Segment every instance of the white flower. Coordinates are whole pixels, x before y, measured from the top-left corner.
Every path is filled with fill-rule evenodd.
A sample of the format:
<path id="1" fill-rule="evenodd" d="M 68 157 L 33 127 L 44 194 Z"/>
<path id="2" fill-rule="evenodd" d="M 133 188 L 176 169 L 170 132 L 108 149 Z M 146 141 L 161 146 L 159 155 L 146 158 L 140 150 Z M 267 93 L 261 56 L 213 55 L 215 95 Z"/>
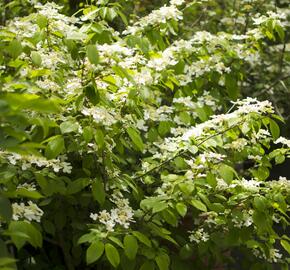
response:
<path id="1" fill-rule="evenodd" d="M 142 119 L 138 119 L 136 123 L 136 127 L 141 130 L 146 131 L 148 130 L 148 126 L 145 125 L 145 121 Z"/>
<path id="2" fill-rule="evenodd" d="M 134 212 L 132 208 L 129 206 L 129 202 L 128 199 L 124 199 L 121 193 L 116 193 L 118 194 L 113 194 L 112 197 L 111 201 L 116 205 L 116 208 L 111 209 L 110 213 L 106 210 L 102 210 L 99 214 L 91 213 L 90 216 L 94 221 L 98 221 L 103 224 L 108 232 L 110 232 L 114 231 L 116 225 L 118 224 L 123 227 L 123 228 L 128 229 L 131 222 L 134 222 L 133 215 L 134 217 Z"/>
<path id="3" fill-rule="evenodd" d="M 157 25 L 162 23 L 166 23 L 166 21 L 172 19 L 177 21 L 182 19 L 182 13 L 180 10 L 179 11 L 175 5 L 170 5 L 172 6 L 163 6 L 159 9 L 158 10 L 154 10 L 148 15 L 142 18 L 138 21 L 132 26 L 130 26 L 122 33 L 125 34 L 135 34 L 139 32 L 142 32 L 146 27 L 151 26 Z"/>
<path id="4" fill-rule="evenodd" d="M 243 178 L 242 180 L 234 180 L 230 186 L 231 187 L 241 186 L 244 189 L 253 192 L 259 192 L 260 188 L 260 184 L 263 182 L 253 179 L 247 180 Z"/>
<path id="5" fill-rule="evenodd" d="M 17 189 L 25 189 L 29 191 L 35 191 L 36 189 L 36 188 L 35 184 L 31 183 L 22 183 L 24 184 L 19 184 L 17 187 Z"/>
<path id="6" fill-rule="evenodd" d="M 92 116 L 95 121 L 105 126 L 110 126 L 114 124 L 119 120 L 117 118 L 116 120 L 116 115 L 114 111 L 112 109 L 110 110 L 104 107 L 95 107 L 91 108 L 83 108 L 83 110 L 81 112 L 86 116 Z"/>
<path id="7" fill-rule="evenodd" d="M 177 5 L 175 6 L 181 5 L 185 3 L 185 0 L 171 0 L 170 3 L 172 5 Z"/>
<path id="8" fill-rule="evenodd" d="M 94 220 L 95 222 L 97 220 L 98 216 L 99 215 L 95 213 L 91 213 L 90 216 L 90 218 Z"/>
<path id="9" fill-rule="evenodd" d="M 190 242 L 194 242 L 198 243 L 203 242 L 207 242 L 209 239 L 209 235 L 206 231 L 205 233 L 203 228 L 201 228 L 195 231 L 191 231 L 190 233 L 191 233 L 189 237 Z"/>
<path id="10" fill-rule="evenodd" d="M 45 158 L 41 156 L 29 155 L 19 155 L 21 154 L 5 151 L 0 151 L 0 155 L 2 155 L 7 158 L 10 164 L 14 165 L 18 165 L 20 166 L 22 170 L 27 170 L 29 169 L 34 165 L 38 167 L 46 167 L 51 168 L 55 171 L 53 172 L 58 172 L 61 170 L 65 173 L 71 173 L 72 167 L 70 163 L 65 161 L 63 161 L 67 158 L 65 156 L 61 156 L 55 159 L 52 159 L 48 160 Z"/>
<path id="11" fill-rule="evenodd" d="M 290 140 L 283 137 L 279 137 L 276 141 L 274 141 L 275 144 L 279 144 L 280 143 L 285 145 L 290 148 Z"/>
<path id="12" fill-rule="evenodd" d="M 31 201 L 29 201 L 27 206 L 23 203 L 17 204 L 19 203 L 14 203 L 12 204 L 13 214 L 12 219 L 18 221 L 16 220 L 24 219 L 29 221 L 33 221 L 40 222 L 40 220 L 44 212 L 35 204 Z"/>

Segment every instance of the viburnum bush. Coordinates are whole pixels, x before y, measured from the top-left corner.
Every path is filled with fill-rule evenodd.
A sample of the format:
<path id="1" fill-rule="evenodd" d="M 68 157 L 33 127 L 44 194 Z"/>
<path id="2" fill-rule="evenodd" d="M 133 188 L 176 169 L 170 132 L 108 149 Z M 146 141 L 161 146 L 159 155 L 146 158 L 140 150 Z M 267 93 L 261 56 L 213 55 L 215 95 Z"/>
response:
<path id="1" fill-rule="evenodd" d="M 132 10 L 132 2 L 100 0 L 87 3 L 73 16 L 63 15 L 61 6 L 52 2 L 44 4 L 31 1 L 27 9 L 34 12 L 27 16 L 1 20 L 0 39 L 0 269 L 138 269 L 142 270 L 247 269 L 288 269 L 290 249 L 289 218 L 290 182 L 282 175 L 278 180 L 270 177 L 271 168 L 290 157 L 290 140 L 281 136 L 279 127 L 287 116 L 287 107 L 290 103 L 289 90 L 289 46 L 287 34 L 289 27 L 288 1 L 239 0 L 235 1 L 190 0 L 173 0 L 141 17 L 128 15 L 127 9 Z"/>

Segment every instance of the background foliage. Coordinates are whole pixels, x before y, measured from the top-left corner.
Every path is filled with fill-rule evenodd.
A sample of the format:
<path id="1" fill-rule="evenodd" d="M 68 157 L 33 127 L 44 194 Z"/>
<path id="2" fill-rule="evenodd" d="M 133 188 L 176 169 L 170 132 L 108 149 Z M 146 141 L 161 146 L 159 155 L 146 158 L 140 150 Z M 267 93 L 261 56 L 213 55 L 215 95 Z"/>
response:
<path id="1" fill-rule="evenodd" d="M 0 41 L 0 269 L 7 269 L 177 269 L 288 269 L 290 248 L 289 223 L 289 181 L 283 173 L 276 179 L 270 178 L 271 170 L 290 156 L 289 124 L 289 1 L 256 0 L 216 1 L 207 0 L 195 1 L 174 0 L 168 1 L 100 1 L 59 1 L 55 2 L 19 1 L 2 1 Z"/>

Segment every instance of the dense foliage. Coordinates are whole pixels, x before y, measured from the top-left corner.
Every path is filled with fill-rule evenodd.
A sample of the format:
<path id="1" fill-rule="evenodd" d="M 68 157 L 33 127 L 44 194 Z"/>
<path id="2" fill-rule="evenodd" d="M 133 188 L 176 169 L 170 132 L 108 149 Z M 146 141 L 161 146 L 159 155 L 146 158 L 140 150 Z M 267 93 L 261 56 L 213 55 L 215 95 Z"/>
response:
<path id="1" fill-rule="evenodd" d="M 271 179 L 270 174 L 272 167 L 290 158 L 290 142 L 286 127 L 282 137 L 279 130 L 289 119 L 290 95 L 289 91 L 290 53 L 288 32 L 290 11 L 288 1 L 261 0 L 201 1 L 173 0 L 156 3 L 100 0 L 96 1 L 62 1 L 42 3 L 32 1 L 4 1 L 1 7 L 0 54 L 0 269 L 138 269 L 142 270 L 231 269 L 288 269 L 290 249 L 289 219 L 290 181 L 283 175 L 278 179 Z"/>

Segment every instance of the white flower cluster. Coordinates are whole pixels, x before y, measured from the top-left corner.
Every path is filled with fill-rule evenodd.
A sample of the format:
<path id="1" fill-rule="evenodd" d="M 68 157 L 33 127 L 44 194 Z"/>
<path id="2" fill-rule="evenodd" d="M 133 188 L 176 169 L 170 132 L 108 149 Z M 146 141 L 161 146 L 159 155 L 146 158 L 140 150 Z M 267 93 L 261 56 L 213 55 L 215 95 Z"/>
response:
<path id="1" fill-rule="evenodd" d="M 248 212 L 248 210 L 243 210 L 242 213 L 242 217 L 234 217 L 232 220 L 234 227 L 240 228 L 244 227 L 248 227 L 252 225 L 253 224 L 253 220 L 252 215 L 253 215 L 253 211 L 251 208 Z"/>
<path id="2" fill-rule="evenodd" d="M 125 43 L 120 41 L 112 44 L 106 44 L 98 45 L 97 48 L 101 56 L 106 57 L 111 56 L 115 54 L 119 56 L 121 55 L 126 57 L 131 56 L 134 54 L 134 50 L 127 47 Z"/>
<path id="3" fill-rule="evenodd" d="M 277 249 L 271 248 L 269 251 L 268 255 L 265 254 L 265 252 L 259 249 L 253 249 L 253 255 L 261 259 L 265 259 L 269 262 L 272 263 L 276 263 L 280 261 L 282 257 L 282 254 L 278 252 L 280 251 Z"/>
<path id="4" fill-rule="evenodd" d="M 51 2 L 47 2 L 47 3 L 43 5 L 40 3 L 39 3 L 34 6 L 38 11 L 38 13 L 52 20 L 59 20 L 64 22 L 65 23 L 74 23 L 78 21 L 79 20 L 75 17 L 71 16 L 69 17 L 64 15 L 58 12 L 63 8 L 63 7 L 56 4 L 57 3 Z"/>
<path id="5" fill-rule="evenodd" d="M 185 0 L 170 0 L 170 4 L 172 5 L 176 5 L 177 6 L 181 5 L 185 3 Z"/>
<path id="6" fill-rule="evenodd" d="M 267 13 L 267 17 L 266 15 L 261 15 L 263 16 L 253 18 L 254 24 L 255 25 L 259 25 L 264 24 L 270 20 L 273 20 L 275 23 L 276 24 L 283 26 L 285 25 L 286 18 L 287 20 L 286 14 L 281 12 L 277 13 L 270 11 L 268 11 Z"/>
<path id="7" fill-rule="evenodd" d="M 173 108 L 168 106 L 161 106 L 157 109 L 156 109 L 152 107 L 148 107 L 148 109 L 145 109 L 144 112 L 144 120 L 161 121 L 166 121 L 171 120 L 171 119 L 170 115 L 174 112 Z"/>
<path id="8" fill-rule="evenodd" d="M 63 171 L 63 173 L 71 173 L 72 167 L 70 163 L 65 161 L 66 160 L 66 156 L 61 156 L 56 159 L 47 160 L 47 159 L 41 156 L 29 155 L 22 155 L 18 153 L 4 151 L 0 151 L 0 156 L 4 157 L 8 160 L 11 165 L 18 165 L 20 166 L 22 170 L 27 170 L 31 168 L 33 164 L 34 165 L 38 167 L 44 167 L 51 168 L 57 173 L 61 171 Z"/>
<path id="9" fill-rule="evenodd" d="M 152 26 L 158 25 L 162 23 L 166 23 L 169 20 L 175 20 L 177 21 L 182 20 L 183 16 L 182 17 L 182 13 L 176 6 L 176 4 L 173 4 L 169 6 L 163 6 L 159 9 L 158 10 L 154 10 L 148 15 L 142 18 L 136 22 L 133 26 L 129 26 L 123 33 L 124 34 L 135 34 L 139 32 L 140 32 L 147 27 Z"/>
<path id="10" fill-rule="evenodd" d="M 128 229 L 130 225 L 131 222 L 134 222 L 133 215 L 134 217 L 134 212 L 132 208 L 130 207 L 128 199 L 123 198 L 120 194 L 118 195 L 113 195 L 113 197 L 112 201 L 116 206 L 117 207 L 110 210 L 112 211 L 108 212 L 107 210 L 103 210 L 98 213 L 99 214 L 93 213 L 90 214 L 90 218 L 94 220 L 95 221 L 99 220 L 98 221 L 104 225 L 105 225 L 107 231 L 110 232 L 114 231 L 115 226 L 118 224 L 126 229 Z"/>
<path id="11" fill-rule="evenodd" d="M 24 184 L 19 184 L 17 187 L 18 191 L 20 189 L 25 189 L 29 191 L 35 191 L 36 189 L 36 188 L 35 184 L 31 183 L 22 183 Z"/>
<path id="12" fill-rule="evenodd" d="M 116 116 L 116 114 L 112 109 L 110 110 L 104 107 L 94 107 L 90 108 L 83 108 L 81 112 L 86 116 L 92 116 L 93 118 L 96 122 L 105 126 L 110 126 L 116 123 L 118 120 Z"/>
<path id="13" fill-rule="evenodd" d="M 286 190 L 290 190 L 290 180 L 289 180 L 285 177 L 280 176 L 279 179 L 279 180 L 268 181 L 267 184 L 270 188 L 282 189 Z"/>
<path id="14" fill-rule="evenodd" d="M 190 235 L 189 238 L 190 242 L 194 242 L 198 243 L 203 242 L 207 242 L 209 239 L 209 234 L 206 232 L 205 232 L 203 228 L 199 228 L 198 230 L 194 231 L 190 231 Z"/>
<path id="15" fill-rule="evenodd" d="M 223 160 L 227 156 L 218 153 L 212 152 L 205 152 L 199 155 L 199 159 L 202 164 L 207 162 L 212 163 L 217 163 Z"/>
<path id="16" fill-rule="evenodd" d="M 16 18 L 13 20 L 9 21 L 9 22 L 7 26 L 8 30 L 14 33 L 18 36 L 20 36 L 26 38 L 30 38 L 34 35 L 38 28 L 36 24 L 33 23 L 29 20 L 24 20 L 20 18 Z"/>
<path id="17" fill-rule="evenodd" d="M 33 221 L 40 222 L 42 216 L 44 212 L 35 204 L 31 201 L 28 201 L 28 205 L 26 205 L 23 203 L 17 204 L 19 203 L 14 203 L 12 204 L 13 214 L 12 219 L 16 221 L 21 220 L 19 219 L 24 219 L 28 221 Z"/>
<path id="18" fill-rule="evenodd" d="M 285 138 L 286 137 L 280 137 L 275 141 L 274 142 L 275 144 L 279 144 L 280 143 L 288 147 L 289 149 L 290 147 L 290 140 Z"/>
<path id="19" fill-rule="evenodd" d="M 262 183 L 262 182 L 255 179 L 253 179 L 247 180 L 243 178 L 240 180 L 233 180 L 230 186 L 230 188 L 236 188 L 234 187 L 239 186 L 248 191 L 253 192 L 259 192 L 260 188 L 260 186 Z"/>
<path id="20" fill-rule="evenodd" d="M 235 140 L 230 143 L 225 145 L 224 148 L 226 149 L 230 149 L 235 150 L 239 152 L 241 152 L 248 143 L 249 142 L 245 139 L 243 138 L 239 138 Z"/>
<path id="21" fill-rule="evenodd" d="M 226 122 L 230 123 L 232 122 L 234 123 L 243 116 L 247 115 L 250 113 L 256 113 L 261 115 L 274 112 L 271 102 L 267 101 L 258 101 L 257 99 L 248 97 L 248 98 L 234 102 L 235 105 L 238 105 L 238 108 L 234 112 L 226 114 L 214 115 L 211 117 L 212 119 L 197 125 L 195 127 L 191 128 L 183 135 L 182 139 L 186 141 L 193 137 L 198 137 L 205 133 L 203 131 L 210 129 L 217 130 Z"/>

